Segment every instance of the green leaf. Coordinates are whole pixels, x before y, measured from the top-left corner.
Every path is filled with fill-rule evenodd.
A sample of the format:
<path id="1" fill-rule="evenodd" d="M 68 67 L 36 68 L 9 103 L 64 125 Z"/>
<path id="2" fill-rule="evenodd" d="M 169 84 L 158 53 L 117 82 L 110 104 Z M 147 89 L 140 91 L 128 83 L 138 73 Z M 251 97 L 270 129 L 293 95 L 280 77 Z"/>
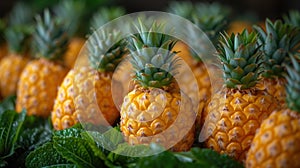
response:
<path id="1" fill-rule="evenodd" d="M 10 156 L 13 154 L 16 147 L 16 141 L 18 140 L 22 126 L 23 123 L 25 119 L 26 113 L 27 112 L 23 111 L 20 113 L 19 114 L 14 111 L 10 110 L 6 110 L 8 111 L 4 111 L 0 117 L 0 158 L 4 159 L 5 158 Z"/>
<path id="2" fill-rule="evenodd" d="M 29 168 L 34 168 L 48 166 L 57 166 L 65 164 L 68 164 L 68 161 L 61 156 L 56 150 L 53 146 L 53 143 L 49 142 L 47 142 L 42 146 L 38 148 L 29 154 L 26 159 L 26 167 Z"/>
<path id="3" fill-rule="evenodd" d="M 85 140 L 80 137 L 72 137 L 70 134 L 65 137 L 54 136 L 53 139 L 55 149 L 66 159 L 71 162 L 74 163 L 79 166 L 84 167 L 91 167 L 91 168 L 95 167 L 99 167 L 103 166 L 101 160 L 97 157 L 95 155 L 92 148 L 91 148 L 89 143 Z"/>
<path id="4" fill-rule="evenodd" d="M 71 137 L 80 138 L 81 136 L 82 131 L 83 133 L 83 129 L 73 128 L 74 127 L 67 129 L 59 131 L 56 131 L 52 134 L 55 134 L 52 136 L 57 137 Z"/>
<path id="5" fill-rule="evenodd" d="M 57 165 L 45 166 L 42 168 L 77 168 L 78 166 L 74 164 L 59 164 Z"/>

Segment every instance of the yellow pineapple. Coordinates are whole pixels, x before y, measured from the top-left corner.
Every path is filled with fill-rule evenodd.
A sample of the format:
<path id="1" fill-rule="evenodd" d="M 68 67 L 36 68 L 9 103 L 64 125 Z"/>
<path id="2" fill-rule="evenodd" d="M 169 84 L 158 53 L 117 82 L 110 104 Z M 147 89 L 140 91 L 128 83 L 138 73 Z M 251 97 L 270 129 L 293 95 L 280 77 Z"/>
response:
<path id="1" fill-rule="evenodd" d="M 67 74 L 59 89 L 52 113 L 52 121 L 53 125 L 56 130 L 66 129 L 80 121 L 92 123 L 96 125 L 106 125 L 106 121 L 112 126 L 120 114 L 114 103 L 111 91 L 112 77 L 116 67 L 117 67 L 126 51 L 124 41 L 120 40 L 120 33 L 114 30 L 102 30 L 96 32 L 90 36 L 90 38 L 87 44 L 89 61 L 90 61 L 88 66 L 82 66 L 73 69 Z M 96 95 L 96 100 L 92 100 L 95 98 L 91 95 Z M 118 41 L 120 42 L 113 44 Z"/>
<path id="2" fill-rule="evenodd" d="M 31 30 L 29 30 L 25 25 L 23 26 L 16 26 L 7 28 L 5 32 L 5 36 L 9 46 L 10 54 L 9 54 L 3 58 L 0 62 L 0 91 L 3 98 L 16 94 L 17 87 L 17 83 L 19 79 L 21 73 L 23 69 L 26 65 L 29 60 L 28 54 L 29 42 L 28 40 L 31 34 Z"/>
<path id="3" fill-rule="evenodd" d="M 247 168 L 266 167 L 277 167 L 283 168 L 300 167 L 300 123 L 300 82 L 300 66 L 298 62 L 292 57 L 293 67 L 288 67 L 288 76 L 286 76 L 287 81 L 286 94 L 286 103 L 287 107 L 282 108 L 273 112 L 267 119 L 263 121 L 253 140 L 251 147 L 247 155 L 246 166 Z"/>
<path id="4" fill-rule="evenodd" d="M 43 19 L 41 16 L 37 16 L 36 19 L 37 23 L 33 37 L 34 38 L 33 42 L 35 49 L 37 59 L 29 62 L 26 66 L 21 74 L 17 90 L 16 110 L 19 112 L 24 108 L 26 109 L 28 115 L 35 115 L 43 117 L 48 117 L 52 109 L 57 92 L 58 87 L 62 81 L 67 71 L 62 64 L 60 60 L 66 49 L 68 41 L 68 37 L 66 32 L 63 26 L 56 21 L 58 20 L 52 20 L 51 16 L 48 10 L 45 9 Z"/>
<path id="5" fill-rule="evenodd" d="M 262 27 L 254 26 L 255 31 L 259 33 L 259 44 L 262 45 L 262 50 L 264 53 L 264 71 L 261 76 L 262 76 L 262 80 L 258 83 L 257 87 L 262 90 L 266 90 L 270 95 L 272 95 L 278 99 L 280 104 L 284 106 L 285 92 L 285 84 L 286 82 L 283 76 L 285 72 L 285 66 L 282 64 L 287 60 L 287 52 L 292 52 L 293 53 L 297 51 L 297 45 L 300 41 L 300 32 L 298 28 L 294 28 L 287 24 L 283 24 L 280 20 L 277 20 L 273 23 L 267 18 L 265 23 L 266 31 L 264 31 Z"/>
<path id="6" fill-rule="evenodd" d="M 190 149 L 194 141 L 195 128 L 194 125 L 195 115 L 191 100 L 184 93 L 180 91 L 173 75 L 177 65 L 178 58 L 174 57 L 176 53 L 171 51 L 176 41 L 167 35 L 155 32 L 159 30 L 165 32 L 164 28 L 154 22 L 150 28 L 142 24 L 140 19 L 139 24 L 138 33 L 130 36 L 128 48 L 131 51 L 130 60 L 135 72 L 134 83 L 134 89 L 125 96 L 121 109 L 121 119 L 120 128 L 127 142 L 132 145 L 141 144 L 148 144 L 151 142 L 155 142 L 174 151 L 185 151 Z"/>
<path id="7" fill-rule="evenodd" d="M 257 37 L 255 33 L 250 33 L 246 30 L 239 34 L 228 36 L 227 34 L 222 36 L 218 55 L 221 61 L 225 85 L 220 91 L 213 95 L 208 105 L 205 109 L 208 115 L 199 138 L 201 141 L 205 140 L 205 146 L 211 148 L 220 153 L 225 153 L 241 162 L 245 160 L 245 157 L 254 136 L 256 130 L 264 119 L 277 107 L 276 99 L 265 91 L 258 90 L 255 86 L 257 82 L 260 71 L 261 57 L 261 53 L 256 43 Z"/>

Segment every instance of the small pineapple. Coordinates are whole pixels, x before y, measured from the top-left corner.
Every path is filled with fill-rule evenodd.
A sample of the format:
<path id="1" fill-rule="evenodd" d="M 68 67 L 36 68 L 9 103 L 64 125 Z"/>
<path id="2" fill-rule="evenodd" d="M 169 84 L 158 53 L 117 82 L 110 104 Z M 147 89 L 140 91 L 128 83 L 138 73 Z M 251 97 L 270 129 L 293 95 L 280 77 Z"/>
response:
<path id="1" fill-rule="evenodd" d="M 192 102 L 179 88 L 173 75 L 178 65 L 178 60 L 175 56 L 176 53 L 171 51 L 176 42 L 169 36 L 155 32 L 158 30 L 165 31 L 163 26 L 154 22 L 150 28 L 145 25 L 139 19 L 139 24 L 138 33 L 133 35 L 129 39 L 128 49 L 131 51 L 130 60 L 135 73 L 134 80 L 134 89 L 125 96 L 121 109 L 121 119 L 120 128 L 125 138 L 131 145 L 142 144 L 148 144 L 151 142 L 159 143 L 167 148 L 173 146 L 170 150 L 177 151 L 185 151 L 190 149 L 194 141 L 194 133 L 195 129 L 194 124 L 195 114 L 193 111 Z"/>
<path id="2" fill-rule="evenodd" d="M 290 66 L 287 67 L 287 72 L 288 76 L 286 76 L 287 83 L 286 90 L 286 103 L 287 107 L 274 111 L 267 119 L 263 121 L 253 140 L 251 147 L 247 155 L 246 167 L 250 168 L 263 167 L 278 167 L 283 168 L 300 167 L 300 160 L 299 162 L 300 154 L 300 86 L 300 66 L 295 58 L 291 57 L 293 64 L 293 68 Z"/>
<path id="3" fill-rule="evenodd" d="M 229 36 L 227 34 L 223 35 L 220 44 L 218 55 L 221 61 L 225 85 L 219 92 L 213 95 L 208 105 L 205 109 L 208 115 L 199 138 L 200 141 L 205 140 L 205 146 L 213 149 L 220 153 L 225 153 L 234 158 L 242 162 L 244 160 L 253 138 L 256 130 L 264 119 L 277 107 L 276 99 L 265 91 L 257 90 L 255 86 L 258 81 L 258 78 L 260 73 L 261 53 L 256 43 L 257 37 L 255 33 L 253 32 L 249 34 L 247 30 L 243 30 L 242 34 L 238 34 Z"/>
<path id="4" fill-rule="evenodd" d="M 268 93 L 278 99 L 280 104 L 284 106 L 285 96 L 285 85 L 286 81 L 283 76 L 286 70 L 282 63 L 288 61 L 287 57 L 287 53 L 290 52 L 295 53 L 297 50 L 297 46 L 300 41 L 300 28 L 294 28 L 287 24 L 283 24 L 281 20 L 277 20 L 273 23 L 267 18 L 265 24 L 266 26 L 266 32 L 260 27 L 254 26 L 255 31 L 259 33 L 259 44 L 262 45 L 262 50 L 265 56 L 264 59 L 264 71 L 261 76 L 262 76 L 262 80 L 258 83 L 257 87 L 262 90 L 266 89 Z"/>
<path id="5" fill-rule="evenodd" d="M 64 77 L 67 72 L 66 68 L 63 66 L 60 60 L 66 49 L 68 42 L 68 36 L 63 26 L 51 18 L 50 12 L 45 9 L 43 19 L 41 16 L 37 16 L 36 19 L 37 23 L 33 37 L 34 38 L 33 43 L 35 48 L 36 54 L 37 59 L 30 61 L 26 66 L 21 74 L 17 90 L 16 110 L 19 112 L 24 108 L 26 109 L 28 115 L 35 115 L 43 117 L 47 117 L 49 116 L 54 103 L 55 98 L 57 93 L 57 89 Z"/>
<path id="6" fill-rule="evenodd" d="M 89 122 L 98 125 L 105 125 L 106 121 L 112 126 L 120 114 L 113 101 L 111 90 L 112 79 L 113 73 L 120 62 L 121 62 L 122 58 L 126 52 L 124 41 L 120 40 L 120 32 L 113 30 L 101 30 L 95 32 L 90 38 L 87 44 L 89 61 L 90 65 L 72 69 L 66 76 L 59 89 L 52 113 L 52 122 L 55 129 L 59 130 L 68 128 L 80 121 Z M 95 93 L 96 95 L 96 101 L 93 100 Z M 118 43 L 114 44 L 115 41 L 119 41 Z M 98 112 L 98 107 L 100 111 Z"/>
<path id="7" fill-rule="evenodd" d="M 16 94 L 17 86 L 21 73 L 23 69 L 26 65 L 29 60 L 28 52 L 29 46 L 29 40 L 31 33 L 31 29 L 25 26 L 15 26 L 13 27 L 9 27 L 5 32 L 6 39 L 9 47 L 10 54 L 4 57 L 0 62 L 0 91 L 3 98 Z"/>
<path id="8" fill-rule="evenodd" d="M 30 40 L 32 32 L 32 26 L 33 14 L 29 7 L 23 3 L 19 2 L 14 7 L 12 11 L 10 12 L 9 17 L 8 24 L 4 31 L 4 36 L 6 40 L 9 49 L 9 53 L 0 61 L 0 91 L 3 98 L 16 94 L 17 86 L 21 72 L 29 60 L 29 52 Z M 0 49 L 1 53 L 4 50 Z"/>

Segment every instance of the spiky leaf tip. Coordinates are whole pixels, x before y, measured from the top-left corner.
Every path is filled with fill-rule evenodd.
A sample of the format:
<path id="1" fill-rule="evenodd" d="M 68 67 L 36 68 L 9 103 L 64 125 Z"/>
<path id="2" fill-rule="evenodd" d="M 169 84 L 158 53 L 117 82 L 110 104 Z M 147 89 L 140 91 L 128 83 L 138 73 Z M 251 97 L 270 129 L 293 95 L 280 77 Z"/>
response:
<path id="1" fill-rule="evenodd" d="M 176 1 L 171 1 L 166 10 L 168 12 L 185 18 L 189 20 L 193 19 L 192 18 L 192 14 L 194 10 L 193 4 L 191 2 L 187 1 L 180 1 L 182 2 Z"/>
<path id="2" fill-rule="evenodd" d="M 45 9 L 42 17 L 42 15 L 37 15 L 36 18 L 36 25 L 33 38 L 33 44 L 34 48 L 33 48 L 36 54 L 34 55 L 38 58 L 45 58 L 50 60 L 54 60 L 61 59 L 63 55 L 67 49 L 69 38 L 67 31 L 64 25 L 56 19 L 52 18 L 52 17 L 48 9 Z"/>
<path id="3" fill-rule="evenodd" d="M 288 107 L 292 110 L 296 111 L 300 113 L 300 66 L 299 61 L 296 57 L 291 54 L 289 54 L 290 59 L 292 63 L 292 65 L 287 65 L 287 74 L 285 77 L 287 81 L 286 90 L 286 103 Z"/>
<path id="4" fill-rule="evenodd" d="M 134 34 L 128 38 L 128 48 L 131 54 L 130 61 L 133 66 L 135 73 L 135 81 L 145 88 L 151 87 L 160 88 L 168 87 L 174 80 L 174 76 L 177 72 L 176 73 L 176 68 L 178 65 L 178 57 L 175 57 L 176 53 L 171 51 L 176 43 L 176 40 L 165 32 L 172 31 L 170 30 L 167 31 L 162 23 L 160 24 L 154 21 L 152 25 L 148 28 L 139 18 L 139 25 L 135 25 L 138 33 Z"/>
<path id="5" fill-rule="evenodd" d="M 27 4 L 23 2 L 18 2 L 13 8 L 11 12 L 9 13 L 8 20 L 8 25 L 15 27 L 13 26 L 27 25 L 33 23 L 34 19 L 34 13 L 30 6 Z"/>
<path id="6" fill-rule="evenodd" d="M 13 26 L 7 27 L 4 33 L 6 41 L 7 41 L 9 48 L 10 52 L 15 53 L 24 54 L 28 52 L 30 47 L 30 41 L 33 30 L 34 29 L 30 26 L 26 25 L 17 25 Z"/>
<path id="7" fill-rule="evenodd" d="M 119 17 L 125 14 L 125 9 L 121 7 L 104 7 L 102 8 L 101 8 L 93 15 L 91 23 L 92 28 L 97 29 L 110 21 Z"/>
<path id="8" fill-rule="evenodd" d="M 283 19 L 285 23 L 289 24 L 296 27 L 300 27 L 300 12 L 296 10 L 291 10 L 287 13 L 289 14 L 283 15 Z"/>
<path id="9" fill-rule="evenodd" d="M 300 29 L 298 28 L 282 22 L 281 20 L 277 20 L 273 22 L 268 19 L 266 19 L 265 23 L 266 31 L 261 27 L 255 25 L 253 28 L 259 35 L 258 44 L 262 46 L 261 49 L 264 54 L 263 61 L 265 69 L 261 76 L 268 78 L 279 77 L 283 77 L 285 72 L 285 68 L 282 63 L 288 63 L 288 56 L 287 56 L 289 52 L 294 53 L 299 49 L 300 45 L 299 46 L 300 40 Z"/>
<path id="10" fill-rule="evenodd" d="M 231 12 L 231 9 L 218 3 L 206 3 L 200 2 L 202 3 L 196 3 L 194 6 L 195 9 L 192 15 L 192 21 L 203 31 L 204 31 L 213 43 L 213 44 L 217 44 L 218 36 L 220 32 L 225 30 L 227 25 L 229 16 Z"/>
<path id="11" fill-rule="evenodd" d="M 222 63 L 223 75 L 226 87 L 230 88 L 239 89 L 247 89 L 251 88 L 255 86 L 258 80 L 258 76 L 260 75 L 261 71 L 261 58 L 262 54 L 259 50 L 259 46 L 256 45 L 257 35 L 256 33 L 252 32 L 249 34 L 247 30 L 245 30 L 240 34 L 231 34 L 230 37 L 227 33 L 221 34 L 218 56 Z"/>
<path id="12" fill-rule="evenodd" d="M 115 30 L 101 29 L 102 30 L 95 31 L 91 36 L 88 42 L 88 50 L 90 65 L 95 69 L 101 72 L 113 72 L 121 61 L 122 61 L 123 56 L 126 54 L 127 50 L 125 46 L 126 46 L 126 42 L 121 37 L 120 31 Z"/>
<path id="13" fill-rule="evenodd" d="M 85 1 L 81 0 L 61 0 L 54 8 L 53 10 L 55 14 L 55 15 L 61 24 L 63 24 L 69 35 L 69 36 L 73 36 L 77 31 L 79 27 L 83 17 L 85 10 L 85 5 L 86 7 Z"/>

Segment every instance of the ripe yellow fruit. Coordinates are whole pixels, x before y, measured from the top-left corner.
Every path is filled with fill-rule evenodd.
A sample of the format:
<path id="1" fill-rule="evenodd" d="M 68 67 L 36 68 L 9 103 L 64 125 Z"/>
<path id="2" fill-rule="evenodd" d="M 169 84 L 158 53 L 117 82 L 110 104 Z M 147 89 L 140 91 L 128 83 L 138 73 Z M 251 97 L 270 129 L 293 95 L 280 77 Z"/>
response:
<path id="1" fill-rule="evenodd" d="M 8 96 L 16 94 L 17 86 L 18 80 L 19 82 L 20 75 L 23 69 L 26 65 L 29 60 L 29 59 L 21 55 L 14 54 L 10 54 L 2 59 L 0 62 L 0 91 L 3 98 L 8 97 Z"/>
<path id="2" fill-rule="evenodd" d="M 300 129 L 300 113 L 287 109 L 275 111 L 267 119 L 263 121 L 260 128 L 254 138 L 250 149 L 247 155 L 246 166 L 247 168 L 266 167 L 277 167 L 283 168 L 300 167 Z"/>
<path id="3" fill-rule="evenodd" d="M 223 90 L 223 91 L 212 96 L 212 99 L 208 106 L 205 110 L 208 111 L 208 117 L 206 118 L 205 129 L 206 130 L 205 135 L 209 137 L 206 141 L 206 146 L 215 150 L 220 153 L 225 153 L 231 156 L 240 161 L 244 161 L 247 152 L 250 147 L 253 138 L 256 130 L 264 119 L 267 118 L 270 113 L 277 108 L 277 104 L 275 99 L 264 91 L 256 91 L 246 90 L 240 91 L 228 89 Z"/>
<path id="4" fill-rule="evenodd" d="M 114 103 L 112 97 L 111 88 L 112 76 L 113 72 L 101 73 L 91 68 L 82 67 L 77 69 L 73 69 L 68 73 L 60 87 L 57 96 L 52 113 L 52 121 L 53 125 L 56 130 L 60 130 L 68 128 L 80 121 L 92 123 L 96 125 L 106 125 L 106 122 L 111 125 L 113 124 L 119 116 L 119 112 Z"/>
<path id="5" fill-rule="evenodd" d="M 58 87 L 61 83 L 67 71 L 63 66 L 54 62 L 41 58 L 41 59 L 30 61 L 26 66 L 21 74 L 20 79 L 18 85 L 16 107 L 16 109 L 19 113 L 24 107 L 27 111 L 27 115 L 35 115 L 43 117 L 48 117 L 52 109 L 57 92 Z"/>
<path id="6" fill-rule="evenodd" d="M 141 87 L 137 87 L 125 97 L 121 110 L 121 119 L 120 128 L 124 135 L 126 140 L 132 145 L 141 144 L 148 144 L 151 142 L 157 142 L 166 147 L 170 147 L 170 143 L 174 145 L 170 150 L 177 151 L 184 151 L 189 150 L 193 143 L 194 139 L 194 131 L 195 127 L 189 128 L 184 128 L 185 124 L 193 122 L 195 115 L 193 111 L 191 101 L 184 102 L 181 99 L 181 95 L 178 89 L 163 90 L 157 89 L 145 89 Z M 183 134 L 187 129 L 189 129 L 188 134 Z M 184 137 L 178 142 L 178 137 Z M 187 97 L 186 100 L 190 100 Z"/>
<path id="7" fill-rule="evenodd" d="M 278 100 L 281 106 L 285 104 L 286 90 L 285 92 L 286 80 L 282 77 L 283 78 L 275 77 L 273 78 L 262 78 L 257 85 L 257 88 L 261 90 L 265 90 L 271 95 L 278 99 Z"/>

